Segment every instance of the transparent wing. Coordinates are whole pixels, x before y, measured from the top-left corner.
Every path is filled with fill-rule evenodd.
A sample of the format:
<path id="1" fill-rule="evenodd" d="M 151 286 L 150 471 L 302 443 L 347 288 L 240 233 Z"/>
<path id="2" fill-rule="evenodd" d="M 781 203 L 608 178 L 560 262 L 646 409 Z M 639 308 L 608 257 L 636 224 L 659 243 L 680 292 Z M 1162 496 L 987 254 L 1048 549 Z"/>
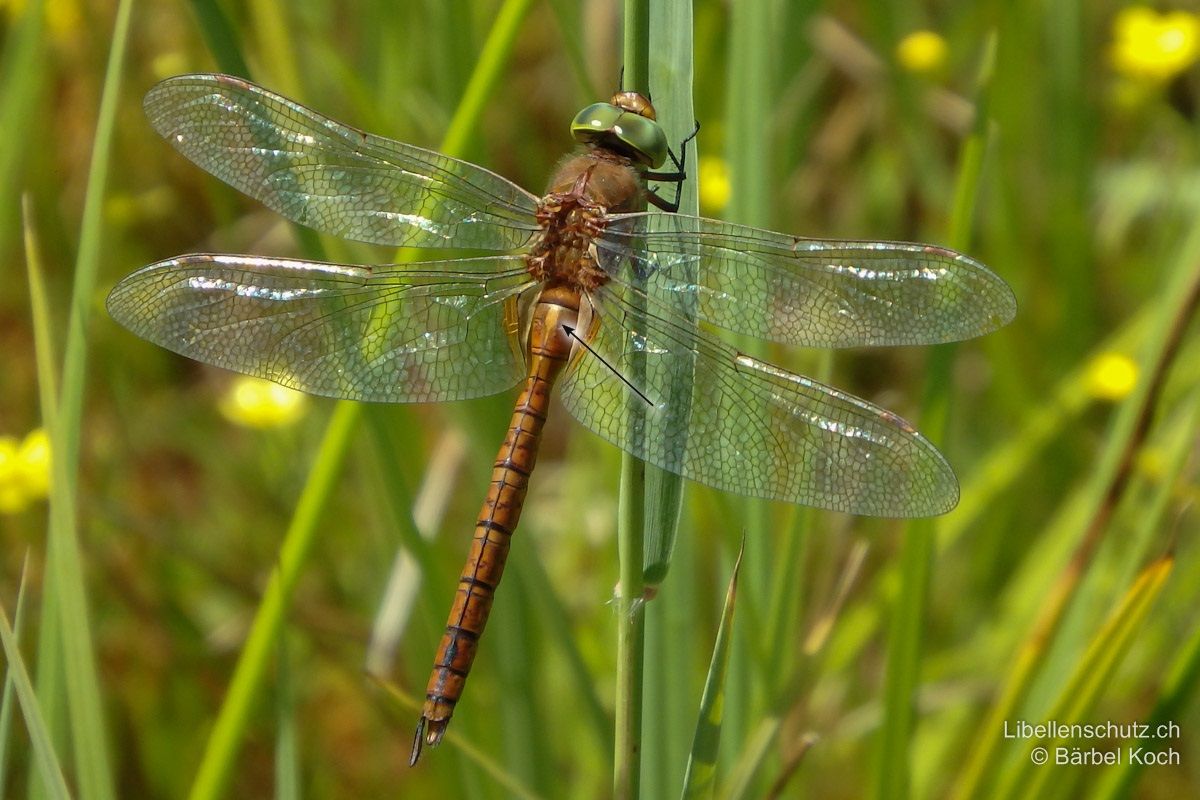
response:
<path id="1" fill-rule="evenodd" d="M 562 399 L 569 412 L 593 432 L 648 462 L 725 491 L 865 515 L 901 517 L 936 515 L 955 507 L 959 494 L 954 474 L 939 452 L 900 417 L 852 396 L 745 355 L 678 321 L 671 311 L 650 301 L 641 313 L 619 294 L 601 289 L 588 343 L 611 367 L 586 350 L 578 350 L 563 381 Z M 614 371 L 631 381 L 650 402 L 643 401 Z M 672 384 L 687 386 L 683 396 L 672 395 Z M 635 360 L 635 353 L 643 357 L 642 367 Z"/>
<path id="2" fill-rule="evenodd" d="M 432 402 L 484 396 L 512 387 L 525 373 L 517 322 L 518 295 L 531 284 L 522 259 L 516 256 L 366 267 L 233 255 L 189 255 L 148 265 L 118 282 L 106 302 L 111 316 L 138 336 L 188 357 L 231 370 L 261 377 L 313 394 L 356 400 L 387 402 Z"/>
<path id="3" fill-rule="evenodd" d="M 202 168 L 293 221 L 339 237 L 384 245 L 509 250 L 525 245 L 537 228 L 533 215 L 538 199 L 503 177 L 475 165 L 348 127 L 248 82 L 230 76 L 214 74 L 174 76 L 154 86 L 145 96 L 144 108 L 152 126 L 180 152 Z"/>
<path id="4" fill-rule="evenodd" d="M 701 320 L 737 333 L 801 346 L 835 347 L 931 344 L 973 338 L 1009 323 L 1016 313 L 1015 297 L 1006 283 L 983 265 L 955 251 L 923 244 L 805 239 L 739 225 L 683 215 L 613 215 L 599 241 L 600 260 L 616 281 L 637 292 L 638 279 L 644 280 L 652 296 L 688 299 Z"/>

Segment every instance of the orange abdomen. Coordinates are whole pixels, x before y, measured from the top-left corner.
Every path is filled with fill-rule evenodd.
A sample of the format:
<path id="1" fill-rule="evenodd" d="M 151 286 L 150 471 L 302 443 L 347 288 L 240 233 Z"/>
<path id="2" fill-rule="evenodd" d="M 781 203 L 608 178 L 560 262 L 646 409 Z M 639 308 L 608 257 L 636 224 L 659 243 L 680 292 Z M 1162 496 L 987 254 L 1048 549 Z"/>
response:
<path id="1" fill-rule="evenodd" d="M 432 746 L 439 743 L 460 697 L 504 569 L 512 535 L 518 523 L 537 454 L 554 383 L 570 357 L 571 343 L 561 325 L 575 325 L 579 306 L 579 294 L 560 286 L 544 290 L 535 308 L 530 331 L 528 375 L 514 409 L 509 428 L 494 465 L 491 482 L 476 525 L 470 554 L 461 574 L 458 588 L 428 683 L 421 721 L 418 725 L 410 763 L 416 763 L 423 742 Z"/>

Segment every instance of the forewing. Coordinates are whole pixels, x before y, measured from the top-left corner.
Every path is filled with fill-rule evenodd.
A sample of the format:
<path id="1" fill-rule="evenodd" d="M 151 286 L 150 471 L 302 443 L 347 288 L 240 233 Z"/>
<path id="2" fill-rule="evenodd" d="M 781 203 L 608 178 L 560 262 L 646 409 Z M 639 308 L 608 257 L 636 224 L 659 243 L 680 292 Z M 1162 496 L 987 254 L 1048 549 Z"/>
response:
<path id="1" fill-rule="evenodd" d="M 154 86 L 145 96 L 144 108 L 152 126 L 180 152 L 202 168 L 293 221 L 339 237 L 384 245 L 509 250 L 525 245 L 537 228 L 533 215 L 537 199 L 503 177 L 475 165 L 346 126 L 248 82 L 230 76 L 201 74 L 172 77 Z"/>
<path id="2" fill-rule="evenodd" d="M 323 396 L 377 402 L 433 402 L 478 397 L 508 389 L 524 375 L 524 361 L 518 338 L 517 309 L 519 294 L 531 284 L 522 259 L 516 256 L 366 267 L 233 255 L 189 255 L 149 265 L 119 281 L 106 302 L 111 316 L 140 337 L 190 358 Z"/>
<path id="3" fill-rule="evenodd" d="M 929 344 L 956 341 L 987 333 L 1008 323 L 1016 313 L 1015 297 L 1005 282 L 977 261 L 949 249 L 922 244 L 804 239 L 730 223 L 682 215 L 634 214 L 613 216 L 599 242 L 600 261 L 618 283 L 635 292 L 640 278 L 654 295 L 690 298 L 700 319 L 727 330 L 769 340 L 811 347 L 838 347 Z"/>
<path id="4" fill-rule="evenodd" d="M 949 510 L 957 503 L 958 487 L 954 474 L 939 452 L 900 417 L 859 399 L 747 356 L 680 321 L 667 309 L 652 301 L 640 310 L 616 294 L 601 290 L 586 342 L 593 351 L 578 349 L 563 382 L 562 399 L 569 412 L 593 432 L 648 462 L 725 491 L 866 515 L 901 517 L 936 515 Z M 681 381 L 691 389 L 683 396 L 667 400 Z M 681 365 L 692 375 L 680 375 Z M 636 385 L 636 393 L 621 377 Z"/>

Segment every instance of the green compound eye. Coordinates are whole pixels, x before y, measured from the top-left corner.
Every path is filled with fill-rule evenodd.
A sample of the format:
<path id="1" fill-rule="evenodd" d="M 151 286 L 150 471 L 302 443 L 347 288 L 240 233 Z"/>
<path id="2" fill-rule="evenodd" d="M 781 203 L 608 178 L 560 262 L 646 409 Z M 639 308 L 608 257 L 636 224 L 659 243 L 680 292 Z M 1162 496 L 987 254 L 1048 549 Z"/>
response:
<path id="1" fill-rule="evenodd" d="M 571 134 L 578 142 L 609 147 L 650 167 L 657 168 L 667 160 L 667 148 L 666 137 L 660 126 L 653 120 L 608 103 L 595 103 L 580 111 L 571 123 Z"/>

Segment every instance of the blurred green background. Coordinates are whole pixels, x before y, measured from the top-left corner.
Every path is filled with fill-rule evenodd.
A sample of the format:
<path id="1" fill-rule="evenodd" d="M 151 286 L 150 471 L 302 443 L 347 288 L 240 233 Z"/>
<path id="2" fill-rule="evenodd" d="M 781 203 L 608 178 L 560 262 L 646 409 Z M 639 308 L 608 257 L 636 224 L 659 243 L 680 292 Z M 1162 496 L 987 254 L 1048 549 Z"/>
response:
<path id="1" fill-rule="evenodd" d="M 674 566 L 649 609 L 644 797 L 678 796 L 733 555 L 748 528 L 716 776 L 718 797 L 1187 796 L 1200 788 L 1196 677 L 1200 670 L 1200 568 L 1194 535 L 1200 354 L 1191 320 L 1200 261 L 1200 144 L 1197 115 L 1200 24 L 1187 6 L 1143 9 L 1116 4 L 864 2 L 696 3 L 694 48 L 701 212 L 804 236 L 923 240 L 965 248 L 1013 285 L 1021 311 L 1007 329 L 957 347 L 939 393 L 948 409 L 941 445 L 962 480 L 962 505 L 929 528 L 765 504 L 687 485 Z M 147 262 L 198 250 L 297 256 L 309 250 L 279 218 L 184 161 L 142 119 L 141 96 L 168 75 L 225 68 L 240 53 L 253 80 L 356 127 L 436 149 L 453 117 L 501 3 L 137 2 L 120 70 L 109 65 L 119 10 L 111 0 L 0 3 L 0 354 L 0 599 L 10 620 L 25 585 L 20 651 L 39 689 L 37 706 L 68 786 L 80 797 L 184 797 L 193 785 L 236 662 L 334 406 L 320 399 L 283 410 L 226 374 L 140 342 L 106 317 L 102 299 L 115 281 Z M 482 652 L 451 730 L 472 749 L 450 743 L 406 767 L 415 708 L 364 675 L 366 667 L 406 697 L 420 695 L 512 399 L 366 410 L 335 488 L 232 753 L 229 797 L 609 797 L 612 754 L 618 452 L 556 412 Z M 554 1 L 517 16 L 513 48 L 461 154 L 537 192 L 570 144 L 566 125 L 577 110 L 614 90 L 621 63 L 620 4 Z M 929 348 L 824 353 L 769 350 L 760 354 L 922 421 Z M 1181 734 L 1163 743 L 1079 738 L 1058 745 L 1125 752 L 1121 766 L 1031 766 L 1028 740 L 1003 737 L 1015 722 L 1176 722 Z M 29 245 L 39 250 L 54 368 L 60 387 L 84 375 L 81 412 L 59 411 L 80 463 L 45 499 L 46 365 L 38 371 Z M 26 733 L 26 713 L 6 691 L 0 722 L 3 797 L 52 796 L 53 774 Z M 1178 763 L 1140 768 L 1127 762 L 1129 744 L 1173 747 Z M 330 257 L 367 263 L 393 260 L 394 252 L 323 240 Z M 78 348 L 67 346 L 73 287 L 90 263 L 98 270 L 77 307 Z M 115 101 L 111 143 L 96 135 L 106 74 Z M 972 226 L 957 218 L 956 185 L 976 202 Z M 77 520 L 79 572 L 61 538 Z M 88 172 L 100 151 L 107 183 Z M 991 40 L 995 67 L 979 84 Z"/>

